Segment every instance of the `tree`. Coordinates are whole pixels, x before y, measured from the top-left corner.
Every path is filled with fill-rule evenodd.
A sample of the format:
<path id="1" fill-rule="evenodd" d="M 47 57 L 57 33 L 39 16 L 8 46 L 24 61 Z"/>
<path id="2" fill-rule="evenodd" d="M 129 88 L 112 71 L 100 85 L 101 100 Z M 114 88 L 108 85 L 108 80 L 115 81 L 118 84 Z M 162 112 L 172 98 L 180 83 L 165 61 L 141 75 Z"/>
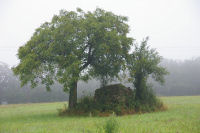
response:
<path id="1" fill-rule="evenodd" d="M 150 49 L 148 45 L 147 46 L 148 37 L 144 40 L 143 40 L 140 46 L 136 45 L 135 44 L 135 49 L 134 51 L 130 56 L 128 60 L 128 66 L 130 77 L 130 81 L 132 81 L 134 86 L 136 90 L 135 99 L 141 101 L 141 102 L 145 102 L 146 99 L 149 92 L 147 82 L 148 77 L 150 76 L 156 81 L 157 81 L 162 84 L 163 82 L 164 84 L 164 75 L 166 75 L 168 73 L 165 68 L 160 66 L 159 64 L 160 64 L 162 58 L 158 53 L 155 49 Z"/>
<path id="2" fill-rule="evenodd" d="M 93 12 L 85 12 L 78 8 L 77 11 L 69 11 L 61 10 L 59 15 L 55 15 L 50 22 L 46 22 L 39 27 L 28 42 L 18 50 L 18 58 L 20 59 L 20 63 L 13 69 L 14 73 L 19 76 L 22 86 L 30 82 L 32 88 L 36 87 L 40 83 L 45 84 L 48 91 L 55 80 L 64 85 L 63 86 L 64 91 L 69 91 L 69 108 L 75 108 L 77 101 L 77 81 L 82 80 L 86 81 L 92 77 L 98 77 L 103 78 L 107 77 L 111 78 L 117 77 L 118 73 L 125 65 L 125 59 L 132 43 L 132 38 L 127 37 L 127 33 L 129 32 L 129 27 L 127 24 L 127 18 L 123 16 L 118 16 L 110 12 L 98 8 Z"/>

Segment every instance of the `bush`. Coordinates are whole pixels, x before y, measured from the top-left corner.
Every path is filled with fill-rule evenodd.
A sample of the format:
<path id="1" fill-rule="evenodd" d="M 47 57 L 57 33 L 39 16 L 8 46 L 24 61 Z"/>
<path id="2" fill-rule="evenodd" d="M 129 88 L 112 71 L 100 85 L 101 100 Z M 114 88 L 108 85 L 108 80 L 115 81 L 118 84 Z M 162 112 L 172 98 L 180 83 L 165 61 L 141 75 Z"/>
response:
<path id="1" fill-rule="evenodd" d="M 97 108 L 97 106 L 93 98 L 94 97 L 90 97 L 86 96 L 87 97 L 83 97 L 78 103 L 76 107 L 77 110 L 82 110 L 84 112 L 91 112 Z"/>
<path id="2" fill-rule="evenodd" d="M 135 99 L 134 102 L 135 106 L 135 110 L 138 112 L 150 112 L 160 110 L 164 107 L 163 103 L 157 98 L 154 92 L 151 87 L 149 87 L 145 89 L 145 94 L 144 99 L 140 100 L 142 99 Z"/>

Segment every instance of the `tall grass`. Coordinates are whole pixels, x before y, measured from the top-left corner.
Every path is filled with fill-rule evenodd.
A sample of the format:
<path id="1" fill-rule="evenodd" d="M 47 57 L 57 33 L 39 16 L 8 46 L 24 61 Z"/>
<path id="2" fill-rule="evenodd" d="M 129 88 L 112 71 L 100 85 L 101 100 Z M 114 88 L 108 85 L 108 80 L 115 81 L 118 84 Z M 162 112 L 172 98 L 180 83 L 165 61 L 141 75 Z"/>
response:
<path id="1" fill-rule="evenodd" d="M 105 132 L 106 123 L 109 121 L 110 117 L 75 117 L 70 116 L 62 117 L 58 116 L 56 109 L 63 107 L 64 101 L 59 103 L 48 103 L 30 104 L 8 105 L 0 105 L 0 133 L 84 133 L 98 133 L 97 124 L 99 128 L 99 133 Z M 199 133 L 200 129 L 200 96 L 186 96 L 182 97 L 162 97 L 161 100 L 168 106 L 168 110 L 163 112 L 154 112 L 150 113 L 120 116 L 113 118 L 118 122 L 117 126 L 120 133 Z M 114 123 L 110 125 L 115 125 Z M 107 129 L 112 129 L 111 127 Z"/>
<path id="2" fill-rule="evenodd" d="M 119 124 L 115 118 L 114 116 L 111 116 L 106 122 L 104 126 L 104 129 L 105 133 L 118 133 L 119 131 Z"/>

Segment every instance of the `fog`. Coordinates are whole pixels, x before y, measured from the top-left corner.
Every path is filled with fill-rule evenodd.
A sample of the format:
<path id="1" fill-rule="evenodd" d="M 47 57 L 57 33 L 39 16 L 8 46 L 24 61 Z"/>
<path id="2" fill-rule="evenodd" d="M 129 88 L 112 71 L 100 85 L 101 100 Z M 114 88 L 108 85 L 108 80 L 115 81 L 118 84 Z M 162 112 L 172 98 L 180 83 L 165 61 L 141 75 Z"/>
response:
<path id="1" fill-rule="evenodd" d="M 200 95 L 200 81 L 199 83 L 200 75 L 200 56 L 199 58 L 182 61 L 176 62 L 178 61 L 164 59 L 161 65 L 165 67 L 169 72 L 170 74 L 165 77 L 166 83 L 162 86 L 151 79 L 149 79 L 149 83 L 153 84 L 153 89 L 158 96 L 171 96 Z M 31 89 L 29 85 L 27 85 L 21 88 L 20 83 L 18 78 L 14 76 L 11 70 L 6 64 L 1 62 L 0 65 L 0 103 L 20 103 L 41 102 L 68 101 L 68 93 L 64 93 L 62 90 L 62 85 L 57 83 L 51 87 L 53 89 L 49 92 L 47 92 L 44 86 L 40 85 L 38 87 Z M 80 98 L 84 96 L 93 96 L 95 89 L 99 88 L 100 85 L 98 80 L 93 79 L 86 83 L 82 81 L 78 81 L 78 97 Z M 125 80 L 121 81 L 123 82 L 116 81 L 110 84 L 117 83 L 121 83 L 134 89 L 131 83 L 129 83 Z"/>
<path id="2" fill-rule="evenodd" d="M 129 0 L 119 0 L 115 1 L 107 0 L 72 0 L 74 1 L 62 0 L 53 1 L 45 0 L 0 0 L 0 47 L 0 60 L 6 63 L 10 66 L 16 65 L 19 61 L 16 56 L 18 48 L 23 45 L 29 40 L 33 33 L 36 28 L 46 21 L 50 21 L 54 14 L 58 14 L 60 9 L 72 10 L 76 10 L 77 7 L 79 7 L 86 11 L 93 11 L 97 7 L 99 7 L 112 12 L 116 14 L 121 15 L 128 16 L 129 20 L 130 29 L 131 29 L 129 36 L 134 37 L 139 43 L 144 37 L 149 36 L 150 38 L 149 44 L 150 44 L 152 48 L 156 48 L 161 55 L 166 58 L 182 60 L 200 56 L 200 41 L 199 37 L 200 33 L 200 2 L 197 0 L 136 0 L 133 1 Z"/>
<path id="3" fill-rule="evenodd" d="M 19 61 L 17 58 L 17 50 L 29 40 L 33 34 L 36 28 L 46 21 L 50 21 L 54 14 L 58 14 L 60 9 L 74 10 L 78 7 L 82 8 L 85 11 L 94 11 L 96 7 L 101 8 L 119 15 L 127 16 L 129 20 L 130 31 L 129 36 L 133 37 L 138 43 L 147 36 L 150 36 L 149 44 L 152 48 L 156 48 L 160 55 L 165 58 L 161 64 L 171 73 L 166 76 L 166 84 L 162 86 L 149 79 L 149 82 L 153 83 L 155 92 L 161 96 L 184 95 L 200 95 L 200 89 L 200 41 L 199 37 L 200 33 L 200 0 L 133 0 L 119 0 L 115 1 L 109 0 L 72 0 L 74 1 L 62 0 L 53 1 L 45 0 L 0 0 L 0 80 L 0 102 L 5 101 L 9 103 L 45 102 L 56 101 L 63 101 L 68 100 L 68 94 L 62 92 L 62 85 L 57 83 L 53 86 L 51 92 L 46 92 L 45 87 L 41 85 L 34 89 L 30 89 L 29 84 L 21 88 L 20 83 L 18 78 L 14 76 L 10 68 L 17 65 Z M 78 94 L 79 98 L 84 95 L 92 95 L 95 89 L 99 87 L 99 82 L 96 80 L 91 80 L 87 83 L 79 82 L 78 87 Z M 132 85 L 125 82 L 122 83 L 128 86 Z"/>

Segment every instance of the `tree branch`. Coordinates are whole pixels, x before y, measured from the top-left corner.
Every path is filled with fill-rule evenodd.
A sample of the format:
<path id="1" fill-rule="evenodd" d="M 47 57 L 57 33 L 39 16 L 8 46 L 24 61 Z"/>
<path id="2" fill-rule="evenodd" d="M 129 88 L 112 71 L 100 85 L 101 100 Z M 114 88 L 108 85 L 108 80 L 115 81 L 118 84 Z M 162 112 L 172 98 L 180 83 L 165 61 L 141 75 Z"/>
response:
<path id="1" fill-rule="evenodd" d="M 92 61 L 92 60 L 93 55 L 91 53 L 92 49 L 92 45 L 91 44 L 87 44 L 90 46 L 89 49 L 87 60 L 87 62 L 82 66 L 80 68 L 81 71 L 87 67 Z"/>

